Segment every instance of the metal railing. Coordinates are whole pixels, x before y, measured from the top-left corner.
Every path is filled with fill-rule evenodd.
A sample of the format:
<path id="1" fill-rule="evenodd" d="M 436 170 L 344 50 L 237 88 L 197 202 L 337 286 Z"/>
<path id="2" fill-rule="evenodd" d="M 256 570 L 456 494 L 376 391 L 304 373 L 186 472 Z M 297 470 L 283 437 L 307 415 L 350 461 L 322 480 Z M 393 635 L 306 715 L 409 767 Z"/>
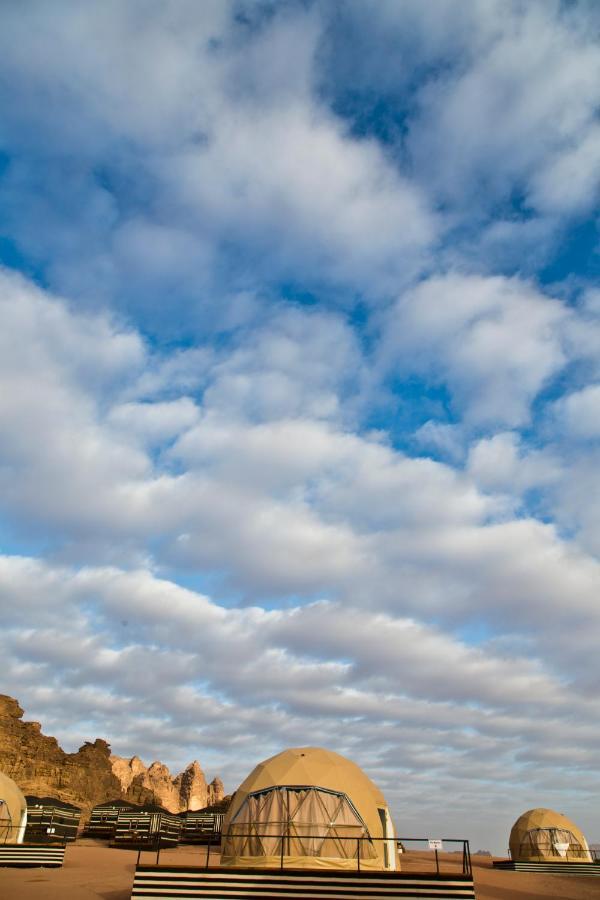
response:
<path id="1" fill-rule="evenodd" d="M 223 844 L 228 840 L 243 838 L 267 838 L 280 843 L 279 853 L 271 855 L 279 857 L 280 869 L 285 868 L 285 845 L 287 840 L 289 850 L 289 841 L 316 840 L 336 840 L 356 843 L 356 852 L 351 856 L 339 857 L 347 859 L 356 859 L 356 870 L 361 872 L 361 859 L 366 860 L 370 858 L 360 852 L 364 845 L 372 845 L 377 842 L 389 847 L 391 842 L 395 851 L 409 843 L 414 844 L 424 845 L 423 850 L 433 853 L 436 875 L 443 874 L 440 864 L 439 849 L 429 850 L 429 838 L 384 837 L 360 836 L 332 836 L 331 832 L 325 833 L 290 833 L 290 828 L 279 834 L 271 832 L 243 832 L 223 833 L 222 838 Z M 442 844 L 460 845 L 460 849 L 453 852 L 461 854 L 461 864 L 462 874 L 468 876 L 472 874 L 471 858 L 469 841 L 465 839 L 449 838 L 440 838 Z M 206 854 L 206 864 L 205 868 L 209 869 L 210 847 L 209 841 Z M 309 856 L 312 854 L 297 854 Z"/>
<path id="2" fill-rule="evenodd" d="M 0 820 L 0 845 L 6 845 L 15 832 L 23 832 L 23 838 L 22 844 L 32 843 L 39 844 L 58 844 L 63 845 L 66 843 L 64 835 L 58 834 L 54 832 L 44 832 L 41 828 L 38 834 L 37 828 L 32 834 L 31 829 L 28 835 L 26 826 L 20 825 L 11 825 L 5 824 Z"/>

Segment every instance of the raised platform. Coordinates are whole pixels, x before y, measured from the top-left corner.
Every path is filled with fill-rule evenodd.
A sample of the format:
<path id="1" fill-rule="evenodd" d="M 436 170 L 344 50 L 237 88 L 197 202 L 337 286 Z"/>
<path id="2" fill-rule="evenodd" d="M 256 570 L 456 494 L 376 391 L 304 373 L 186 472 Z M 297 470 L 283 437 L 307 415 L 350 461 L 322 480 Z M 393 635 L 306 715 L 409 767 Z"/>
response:
<path id="1" fill-rule="evenodd" d="M 208 900 L 297 900 L 380 900 L 390 898 L 451 900 L 455 898 L 475 900 L 475 895 L 472 876 L 428 873 L 380 872 L 358 872 L 330 869 L 309 870 L 305 869 L 240 869 L 213 867 L 205 869 L 196 867 L 137 865 L 131 897 L 137 900 L 184 898 L 204 898 Z"/>
<path id="2" fill-rule="evenodd" d="M 65 844 L 22 844 L 10 845 L 0 845 L 0 867 L 37 867 L 58 868 L 63 865 L 65 849 Z"/>
<path id="3" fill-rule="evenodd" d="M 592 862 L 548 862 L 502 860 L 493 862 L 493 868 L 521 872 L 534 872 L 546 874 L 581 876 L 600 876 L 600 864 Z"/>

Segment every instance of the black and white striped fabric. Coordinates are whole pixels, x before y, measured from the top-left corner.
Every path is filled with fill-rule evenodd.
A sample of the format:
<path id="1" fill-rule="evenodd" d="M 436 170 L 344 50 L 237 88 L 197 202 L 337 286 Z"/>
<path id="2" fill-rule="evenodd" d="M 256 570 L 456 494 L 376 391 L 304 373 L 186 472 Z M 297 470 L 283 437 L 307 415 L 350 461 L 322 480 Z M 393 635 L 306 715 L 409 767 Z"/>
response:
<path id="1" fill-rule="evenodd" d="M 24 844 L 10 845 L 0 845 L 0 867 L 38 867 L 57 868 L 63 865 L 65 849 L 65 845 L 55 844 L 45 844 L 41 845 L 31 844 Z"/>
<path id="2" fill-rule="evenodd" d="M 212 812 L 208 813 L 201 811 L 189 811 L 182 817 L 183 821 L 183 828 L 181 837 L 181 841 L 185 843 L 206 843 L 210 840 L 216 842 L 221 835 L 222 825 L 224 814 Z"/>
<path id="3" fill-rule="evenodd" d="M 398 872 L 350 872 L 342 870 L 271 870 L 180 867 L 137 865 L 131 897 L 139 900 L 183 898 L 207 900 L 385 900 L 389 898 L 451 900 L 458 897 L 464 900 L 475 900 L 472 876 L 426 875 Z"/>
<path id="4" fill-rule="evenodd" d="M 600 876 L 600 864 L 592 862 L 537 862 L 521 861 L 503 860 L 493 862 L 494 868 L 512 871 L 527 872 L 534 872 L 546 874 L 581 876 Z"/>
<path id="5" fill-rule="evenodd" d="M 27 824 L 25 834 L 25 841 L 34 842 L 47 840 L 71 842 L 76 839 L 82 810 L 72 805 L 53 798 L 40 798 L 32 796 L 27 796 Z"/>
<path id="6" fill-rule="evenodd" d="M 179 841 L 182 825 L 181 821 L 177 816 L 164 811 L 140 808 L 136 810 L 120 810 L 118 817 L 114 837 L 114 846 L 148 847 L 157 845 L 164 846 L 175 846 Z"/>
<path id="7" fill-rule="evenodd" d="M 126 810 L 136 810 L 138 807 L 126 801 L 116 800 L 103 803 L 96 806 L 92 809 L 91 814 L 84 833 L 86 837 L 110 839 L 114 838 L 118 817 L 120 812 Z"/>

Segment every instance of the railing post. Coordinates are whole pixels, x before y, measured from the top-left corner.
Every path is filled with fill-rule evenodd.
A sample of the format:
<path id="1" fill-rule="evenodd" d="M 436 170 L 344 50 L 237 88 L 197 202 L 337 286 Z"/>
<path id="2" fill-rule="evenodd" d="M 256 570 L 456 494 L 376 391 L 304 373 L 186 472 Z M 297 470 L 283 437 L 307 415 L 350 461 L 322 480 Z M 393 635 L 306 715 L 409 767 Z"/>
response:
<path id="1" fill-rule="evenodd" d="M 436 848 L 434 852 L 435 852 L 436 870 L 437 875 L 439 875 L 439 864 L 438 849 Z"/>
<path id="2" fill-rule="evenodd" d="M 357 837 L 357 871 L 361 872 L 360 871 L 360 839 L 361 838 Z"/>
<path id="3" fill-rule="evenodd" d="M 208 845 L 207 843 L 206 859 L 206 863 L 205 868 L 207 869 L 209 868 L 210 852 L 212 838 L 212 834 L 209 834 Z"/>

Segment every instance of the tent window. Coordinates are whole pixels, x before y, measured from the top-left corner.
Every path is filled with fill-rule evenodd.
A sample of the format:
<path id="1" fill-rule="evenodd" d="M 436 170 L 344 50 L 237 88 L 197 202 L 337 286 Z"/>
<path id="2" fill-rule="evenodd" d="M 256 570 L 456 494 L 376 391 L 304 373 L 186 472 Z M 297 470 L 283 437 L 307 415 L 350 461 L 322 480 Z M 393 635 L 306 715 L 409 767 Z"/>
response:
<path id="1" fill-rule="evenodd" d="M 361 859 L 374 859 L 376 854 L 367 829 L 356 809 L 346 794 L 326 790 L 311 786 L 274 788 L 249 795 L 236 814 L 223 841 L 223 856 L 299 856 L 356 859 L 358 850 Z M 368 838 L 357 843 L 357 838 Z"/>
<path id="2" fill-rule="evenodd" d="M 547 828 L 529 830 L 521 843 L 520 854 L 523 858 L 534 857 L 555 857 L 563 855 L 570 857 L 588 858 L 587 852 L 575 838 L 571 831 L 565 829 Z M 562 853 L 556 848 L 558 847 L 569 846 Z"/>

